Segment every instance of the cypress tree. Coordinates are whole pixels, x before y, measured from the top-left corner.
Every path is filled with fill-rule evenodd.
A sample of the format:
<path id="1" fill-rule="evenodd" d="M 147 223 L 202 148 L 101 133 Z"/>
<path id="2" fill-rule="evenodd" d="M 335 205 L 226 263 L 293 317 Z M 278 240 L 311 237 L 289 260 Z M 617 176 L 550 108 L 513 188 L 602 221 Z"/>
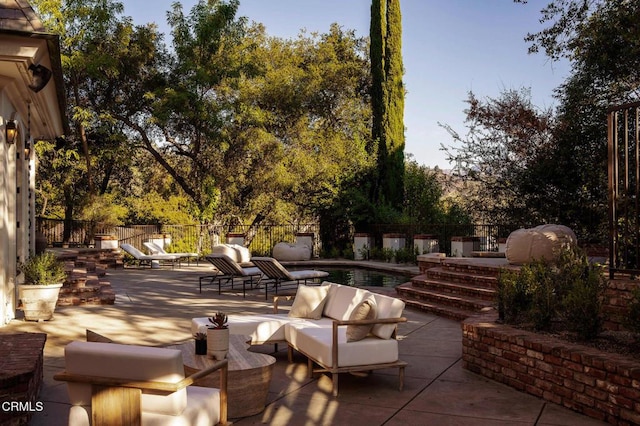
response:
<path id="1" fill-rule="evenodd" d="M 377 145 L 378 159 L 377 173 L 374 178 L 373 199 L 374 203 L 385 203 L 397 210 L 401 209 L 403 200 L 404 162 L 404 105 L 403 68 L 401 47 L 402 29 L 400 0 L 372 0 L 370 32 L 370 49 L 372 84 L 371 94 L 373 119 L 372 130 L 372 142 Z"/>

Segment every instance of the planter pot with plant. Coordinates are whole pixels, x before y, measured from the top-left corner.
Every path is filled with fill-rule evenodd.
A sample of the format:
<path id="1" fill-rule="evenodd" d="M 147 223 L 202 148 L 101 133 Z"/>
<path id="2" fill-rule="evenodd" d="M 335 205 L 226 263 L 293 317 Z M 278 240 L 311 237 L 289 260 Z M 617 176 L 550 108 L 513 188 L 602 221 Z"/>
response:
<path id="1" fill-rule="evenodd" d="M 19 265 L 19 269 L 24 276 L 24 283 L 18 286 L 18 296 L 21 302 L 25 320 L 34 321 L 52 320 L 58 297 L 59 291 L 62 286 L 66 276 L 63 263 L 52 253 L 45 252 L 31 257 L 25 262 Z"/>
<path id="2" fill-rule="evenodd" d="M 227 324 L 228 319 L 226 313 L 218 312 L 209 318 L 210 325 L 207 330 L 207 357 L 217 360 L 221 360 L 226 358 L 229 348 L 229 330 Z"/>
<path id="3" fill-rule="evenodd" d="M 198 355 L 206 355 L 207 353 L 207 334 L 202 332 L 198 332 L 193 335 L 194 336 L 195 344 L 195 354 Z"/>

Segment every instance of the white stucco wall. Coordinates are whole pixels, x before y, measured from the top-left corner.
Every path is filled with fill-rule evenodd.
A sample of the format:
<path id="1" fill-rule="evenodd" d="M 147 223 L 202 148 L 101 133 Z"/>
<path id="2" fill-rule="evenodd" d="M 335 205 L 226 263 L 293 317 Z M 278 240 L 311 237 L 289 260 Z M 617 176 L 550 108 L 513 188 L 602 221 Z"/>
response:
<path id="1" fill-rule="evenodd" d="M 2 133 L 0 137 L 0 238 L 0 272 L 0 322 L 4 324 L 15 317 L 15 297 L 17 244 L 15 220 L 16 204 L 16 145 L 7 145 L 5 135 L 4 126 L 10 114 L 9 110 L 11 106 L 3 93 L 0 93 L 0 115 L 2 122 Z"/>

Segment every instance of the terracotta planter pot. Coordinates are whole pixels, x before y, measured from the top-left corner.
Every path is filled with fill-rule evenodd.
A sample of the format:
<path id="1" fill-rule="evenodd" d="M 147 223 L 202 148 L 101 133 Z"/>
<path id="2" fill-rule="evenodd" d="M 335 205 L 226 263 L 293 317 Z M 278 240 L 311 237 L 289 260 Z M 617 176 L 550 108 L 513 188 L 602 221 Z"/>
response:
<path id="1" fill-rule="evenodd" d="M 229 329 L 219 329 L 207 328 L 207 357 L 217 360 L 221 360 L 226 358 L 229 348 Z"/>

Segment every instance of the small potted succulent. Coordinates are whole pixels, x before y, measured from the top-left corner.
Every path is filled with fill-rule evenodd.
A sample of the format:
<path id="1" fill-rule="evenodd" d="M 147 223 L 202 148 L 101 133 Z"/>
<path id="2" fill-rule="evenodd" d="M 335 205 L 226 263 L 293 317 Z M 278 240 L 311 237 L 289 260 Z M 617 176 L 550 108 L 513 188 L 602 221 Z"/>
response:
<path id="1" fill-rule="evenodd" d="M 209 318 L 210 325 L 208 326 L 207 333 L 207 356 L 217 360 L 221 360 L 226 358 L 229 348 L 229 331 L 227 323 L 228 319 L 227 315 L 222 312 L 216 312 L 213 316 Z"/>
<path id="2" fill-rule="evenodd" d="M 49 252 L 45 252 L 32 256 L 18 266 L 19 271 L 23 274 L 24 283 L 18 286 L 18 296 L 22 304 L 25 320 L 39 321 L 51 319 L 57 303 L 59 291 L 63 284 L 67 276 L 65 271 L 64 262 L 58 259 L 55 254 Z"/>
<path id="3" fill-rule="evenodd" d="M 207 334 L 203 332 L 198 332 L 193 335 L 195 342 L 195 354 L 198 355 L 206 355 L 207 353 Z"/>

